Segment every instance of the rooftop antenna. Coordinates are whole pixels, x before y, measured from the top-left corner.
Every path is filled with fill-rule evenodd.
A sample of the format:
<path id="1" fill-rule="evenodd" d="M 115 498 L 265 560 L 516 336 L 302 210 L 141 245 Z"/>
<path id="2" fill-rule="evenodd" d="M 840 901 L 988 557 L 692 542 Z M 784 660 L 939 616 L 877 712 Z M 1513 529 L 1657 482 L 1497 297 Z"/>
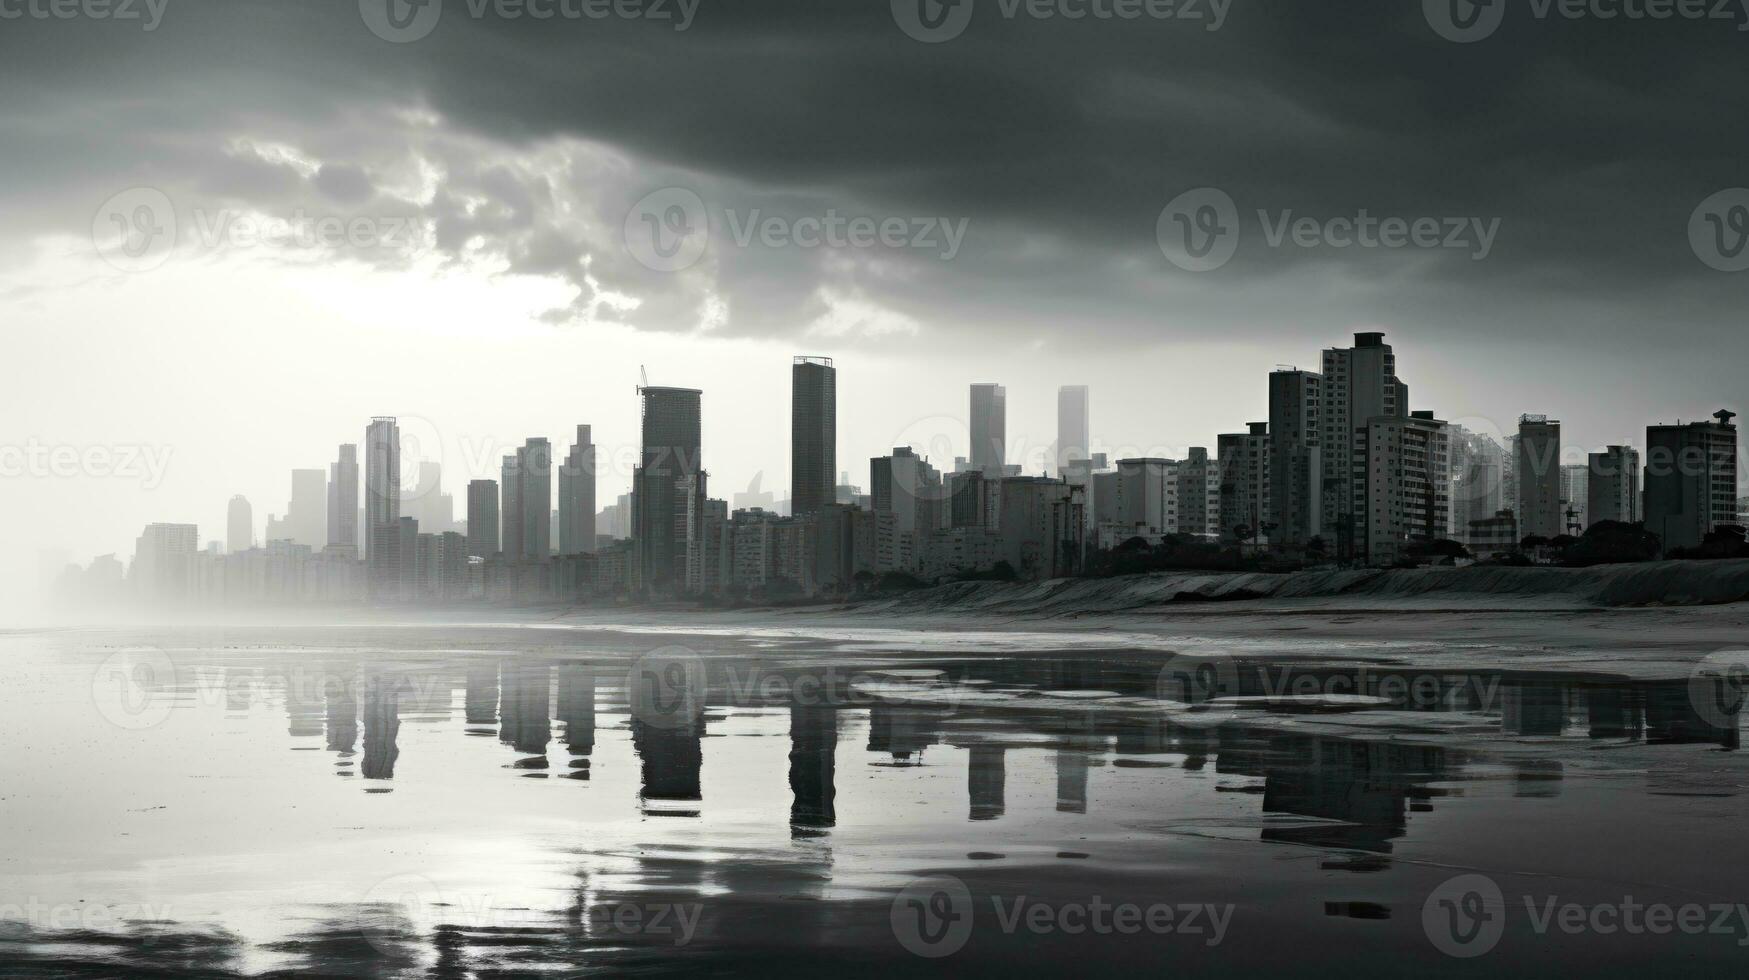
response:
<path id="1" fill-rule="evenodd" d="M 641 392 L 644 388 L 648 387 L 648 379 L 647 372 L 644 365 L 640 365 L 640 384 L 638 390 Z"/>

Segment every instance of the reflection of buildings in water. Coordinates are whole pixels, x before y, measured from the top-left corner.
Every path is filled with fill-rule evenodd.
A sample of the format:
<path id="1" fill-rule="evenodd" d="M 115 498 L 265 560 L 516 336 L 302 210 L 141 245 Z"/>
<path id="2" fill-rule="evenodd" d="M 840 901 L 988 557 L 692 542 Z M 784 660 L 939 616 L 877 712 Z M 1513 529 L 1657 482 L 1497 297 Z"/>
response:
<path id="1" fill-rule="evenodd" d="M 1217 766 L 1218 772 L 1265 777 L 1263 811 L 1336 820 L 1344 823 L 1265 828 L 1262 840 L 1382 852 L 1391 851 L 1390 841 L 1406 833 L 1408 800 L 1427 797 L 1426 783 L 1444 778 L 1448 768 L 1447 751 L 1441 748 L 1364 742 L 1317 736 L 1222 736 Z"/>
<path id="2" fill-rule="evenodd" d="M 1514 784 L 1514 796 L 1520 798 L 1554 798 L 1559 796 L 1564 775 L 1564 767 L 1561 761 L 1552 759 L 1518 759 L 1510 763 L 1515 775 Z"/>
<path id="3" fill-rule="evenodd" d="M 1133 720 L 1125 719 L 1117 729 L 1115 751 L 1120 755 L 1143 755 L 1162 754 L 1171 751 L 1170 735 L 1164 718 L 1142 718 Z"/>
<path id="4" fill-rule="evenodd" d="M 326 747 L 329 751 L 350 755 L 354 751 L 358 732 L 357 714 L 356 675 L 338 665 L 330 665 L 325 671 L 324 695 L 325 699 Z"/>
<path id="5" fill-rule="evenodd" d="M 886 753 L 898 760 L 907 760 L 924 749 L 940 740 L 939 725 L 942 713 L 934 710 L 900 707 L 877 703 L 870 706 L 868 751 Z"/>
<path id="6" fill-rule="evenodd" d="M 835 825 L 835 767 L 837 710 L 831 706 L 790 704 L 790 724 L 789 781 L 793 796 L 791 815 L 792 826 L 803 828 L 829 828 Z"/>
<path id="7" fill-rule="evenodd" d="M 664 670 L 632 670 L 627 677 L 629 702 L 634 706 L 630 723 L 633 746 L 641 761 L 641 797 L 646 815 L 697 816 L 697 808 L 677 808 L 666 804 L 702 801 L 700 778 L 702 763 L 702 738 L 705 732 L 704 696 L 702 671 Z"/>
<path id="8" fill-rule="evenodd" d="M 323 702 L 324 693 L 320 684 L 323 675 L 309 670 L 305 665 L 293 664 L 282 668 L 285 704 L 288 717 L 288 734 L 294 737 L 316 737 L 323 735 L 325 708 Z"/>
<path id="9" fill-rule="evenodd" d="M 1568 686 L 1562 683 L 1545 681 L 1507 681 L 1502 686 L 1501 713 L 1503 731 L 1507 734 L 1526 736 L 1560 736 L 1566 727 L 1568 711 Z"/>
<path id="10" fill-rule="evenodd" d="M 997 745 L 974 745 L 969 749 L 968 776 L 969 819 L 976 821 L 997 819 L 1005 813 L 1005 748 Z"/>
<path id="11" fill-rule="evenodd" d="M 502 721 L 499 741 L 509 744 L 518 752 L 528 755 L 544 755 L 551 736 L 550 704 L 551 696 L 551 664 L 531 659 L 506 660 L 502 665 L 500 677 L 501 695 L 500 713 Z"/>
<path id="12" fill-rule="evenodd" d="M 1711 698 L 1700 706 L 1695 703 L 1697 692 L 1688 680 L 1648 683 L 1641 687 L 1644 704 L 1646 740 L 1648 744 L 1716 744 L 1732 750 L 1740 747 L 1739 721 L 1742 704 L 1740 691 L 1735 684 L 1718 677 L 1711 686 Z M 1704 683 L 1698 690 L 1707 691 Z"/>
<path id="13" fill-rule="evenodd" d="M 585 665 L 563 664 L 557 667 L 558 688 L 557 701 L 557 715 L 564 728 L 564 740 L 570 754 L 575 757 L 587 757 L 591 755 L 595 742 L 595 676 L 592 669 Z"/>
<path id="14" fill-rule="evenodd" d="M 1641 736 L 1643 704 L 1624 687 L 1588 688 L 1582 692 L 1586 707 L 1590 739 L 1637 739 Z"/>
<path id="15" fill-rule="evenodd" d="M 398 756 L 399 702 L 400 676 L 372 673 L 367 676 L 364 683 L 362 775 L 368 779 L 389 779 L 393 777 L 395 763 Z"/>
<path id="16" fill-rule="evenodd" d="M 1091 735 L 1071 735 L 1065 737 L 1056 752 L 1057 801 L 1056 808 L 1059 812 L 1087 813 L 1087 800 L 1091 755 L 1092 751 L 1103 751 L 1107 746 L 1107 738 Z"/>
<path id="17" fill-rule="evenodd" d="M 1184 753 L 1185 757 L 1181 767 L 1188 772 L 1200 772 L 1206 767 L 1218 744 L 1214 730 L 1207 729 L 1190 728 L 1178 732 L 1171 741 L 1176 751 Z"/>
<path id="18" fill-rule="evenodd" d="M 465 711 L 466 723 L 470 725 L 492 725 L 498 722 L 497 710 L 499 695 L 499 665 L 494 662 L 469 666 L 465 675 Z"/>

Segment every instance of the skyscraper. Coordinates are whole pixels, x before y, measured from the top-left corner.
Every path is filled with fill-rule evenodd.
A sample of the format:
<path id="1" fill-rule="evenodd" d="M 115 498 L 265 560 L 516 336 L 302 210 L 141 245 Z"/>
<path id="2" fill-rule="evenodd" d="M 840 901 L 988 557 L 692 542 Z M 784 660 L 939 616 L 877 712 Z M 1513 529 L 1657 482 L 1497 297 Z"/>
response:
<path id="1" fill-rule="evenodd" d="M 1584 464 L 1564 464 L 1560 468 L 1561 502 L 1561 514 L 1563 533 L 1578 536 L 1589 526 L 1588 511 L 1588 466 Z"/>
<path id="2" fill-rule="evenodd" d="M 1247 432 L 1222 434 L 1217 437 L 1217 455 L 1220 471 L 1219 529 L 1224 538 L 1246 543 L 1267 544 L 1273 540 L 1274 529 L 1270 516 L 1271 483 L 1268 462 L 1270 451 L 1267 421 L 1249 423 Z"/>
<path id="3" fill-rule="evenodd" d="M 640 464 L 634 469 L 632 498 L 634 550 L 634 581 L 637 586 L 666 592 L 679 588 L 685 580 L 686 544 L 683 527 L 688 508 L 676 505 L 683 478 L 701 474 L 701 390 L 670 387 L 639 387 L 642 404 Z M 685 482 L 688 493 L 704 493 L 703 480 Z"/>
<path id="4" fill-rule="evenodd" d="M 327 543 L 327 475 L 322 469 L 293 469 L 292 474 L 292 488 L 285 518 L 287 536 L 296 543 L 319 550 Z"/>
<path id="5" fill-rule="evenodd" d="M 558 482 L 559 526 L 559 552 L 567 555 L 595 552 L 596 484 L 596 450 L 589 425 L 578 425 L 576 437 L 559 471 Z"/>
<path id="6" fill-rule="evenodd" d="M 229 502 L 227 510 L 227 551 L 234 554 L 253 547 L 252 516 L 252 508 L 247 499 L 241 495 L 234 495 Z"/>
<path id="7" fill-rule="evenodd" d="M 1084 385 L 1069 385 L 1059 387 L 1057 405 L 1057 441 L 1054 454 L 1056 468 L 1059 474 L 1069 466 L 1073 459 L 1091 459 L 1089 413 L 1089 388 Z"/>
<path id="8" fill-rule="evenodd" d="M 1005 388 L 1000 385 L 983 383 L 971 385 L 969 425 L 971 444 L 970 464 L 988 476 L 997 477 L 1003 475 L 1006 452 Z"/>
<path id="9" fill-rule="evenodd" d="M 1565 524 L 1561 478 L 1561 423 L 1546 416 L 1526 414 L 1520 418 L 1515 470 L 1519 509 L 1518 516 L 1520 533 L 1525 537 L 1537 536 L 1551 539 L 1565 533 Z"/>
<path id="10" fill-rule="evenodd" d="M 520 543 L 520 557 L 525 560 L 545 561 L 551 554 L 553 480 L 553 457 L 550 443 L 546 438 L 532 437 L 518 451 L 517 473 L 520 503 L 518 516 L 521 522 Z"/>
<path id="11" fill-rule="evenodd" d="M 397 420 L 392 417 L 376 417 L 371 420 L 365 435 L 366 460 L 365 514 L 367 558 L 371 567 L 369 577 L 373 582 L 380 581 L 378 548 L 379 543 L 392 548 L 396 539 L 393 534 L 379 536 L 379 529 L 397 527 L 400 516 L 401 475 L 400 470 L 400 440 Z M 396 555 L 383 555 L 381 560 L 390 563 L 397 562 Z"/>
<path id="12" fill-rule="evenodd" d="M 520 465 L 520 452 L 513 452 L 504 456 L 501 463 L 501 531 L 500 548 L 505 559 L 513 561 L 521 558 L 524 549 L 523 542 L 524 523 L 522 515 L 523 501 L 519 469 Z"/>
<path id="13" fill-rule="evenodd" d="M 330 467 L 328 493 L 327 545 L 355 549 L 358 541 L 358 478 L 357 447 L 353 443 L 339 446 L 337 459 Z"/>
<path id="14" fill-rule="evenodd" d="M 1738 438 L 1732 412 L 1724 410 L 1714 413 L 1714 422 L 1648 426 L 1643 503 L 1646 529 L 1660 536 L 1666 549 L 1702 545 L 1706 535 L 1724 525 L 1737 523 Z"/>
<path id="15" fill-rule="evenodd" d="M 468 526 L 467 543 L 469 555 L 484 558 L 491 558 L 500 551 L 499 504 L 499 488 L 497 483 L 489 479 L 476 479 L 469 482 L 467 501 Z"/>
<path id="16" fill-rule="evenodd" d="M 1276 526 L 1270 537 L 1270 543 L 1294 550 L 1303 547 L 1310 539 L 1320 535 L 1323 524 L 1323 472 L 1320 417 L 1323 377 L 1315 372 L 1289 369 L 1271 372 L 1269 379 L 1268 462 L 1270 489 L 1267 522 Z"/>
<path id="17" fill-rule="evenodd" d="M 836 371 L 832 359 L 824 357 L 796 356 L 792 362 L 791 514 L 797 516 L 815 513 L 835 501 L 836 447 Z"/>
<path id="18" fill-rule="evenodd" d="M 1633 523 L 1641 520 L 1641 469 L 1639 453 L 1633 447 L 1608 446 L 1602 453 L 1592 453 L 1588 455 L 1587 519 L 1592 524 L 1602 521 Z"/>
<path id="19" fill-rule="evenodd" d="M 1338 557 L 1353 558 L 1359 546 L 1357 524 L 1361 519 L 1352 472 L 1357 433 L 1375 417 L 1408 415 L 1407 386 L 1397 377 L 1394 353 L 1378 331 L 1355 333 L 1353 348 L 1327 348 L 1322 355 L 1322 402 L 1320 436 L 1324 533 L 1335 535 Z"/>
<path id="20" fill-rule="evenodd" d="M 1446 423 L 1434 418 L 1432 412 L 1424 411 L 1405 416 L 1376 415 L 1357 431 L 1352 459 L 1354 469 L 1352 493 L 1357 502 L 1357 558 L 1375 566 L 1390 566 L 1403 556 L 1403 546 L 1412 541 L 1428 542 L 1449 537 L 1449 437 Z"/>

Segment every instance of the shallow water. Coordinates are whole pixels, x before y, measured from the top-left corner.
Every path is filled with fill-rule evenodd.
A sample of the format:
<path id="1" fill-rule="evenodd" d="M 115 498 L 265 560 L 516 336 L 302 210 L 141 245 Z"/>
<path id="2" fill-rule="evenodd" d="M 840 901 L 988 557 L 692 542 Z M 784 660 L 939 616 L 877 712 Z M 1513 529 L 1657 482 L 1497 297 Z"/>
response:
<path id="1" fill-rule="evenodd" d="M 1251 655 L 1231 664 L 1177 655 L 1164 644 L 1061 650 L 918 633 L 829 636 L 725 629 L 709 634 L 407 626 L 33 633 L 0 637 L 0 828 L 0 965 L 9 973 L 217 975 L 291 973 L 445 976 L 665 973 L 1025 974 L 1107 967 L 1354 974 L 1605 971 L 1740 964 L 1749 945 L 1739 700 L 1734 689 L 1548 670 L 1417 672 L 1380 644 L 1319 657 Z M 1382 697 L 1298 700 L 1293 693 Z"/>

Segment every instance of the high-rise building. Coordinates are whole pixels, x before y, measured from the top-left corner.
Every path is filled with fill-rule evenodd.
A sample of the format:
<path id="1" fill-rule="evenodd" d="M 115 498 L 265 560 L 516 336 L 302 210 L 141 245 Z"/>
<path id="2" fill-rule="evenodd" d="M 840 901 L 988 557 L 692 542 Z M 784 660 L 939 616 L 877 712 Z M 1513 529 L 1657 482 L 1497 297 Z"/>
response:
<path id="1" fill-rule="evenodd" d="M 234 495 L 229 502 L 227 510 L 227 551 L 234 554 L 250 549 L 254 543 L 253 535 L 252 508 L 247 499 L 241 495 Z"/>
<path id="2" fill-rule="evenodd" d="M 969 425 L 971 444 L 970 465 L 994 478 L 1003 475 L 1006 456 L 1006 428 L 1005 387 L 995 384 L 973 384 L 970 388 L 970 410 Z"/>
<path id="3" fill-rule="evenodd" d="M 1640 454 L 1630 446 L 1608 446 L 1603 452 L 1588 454 L 1587 509 L 1588 526 L 1603 521 L 1634 523 L 1642 520 L 1640 484 L 1641 476 Z"/>
<path id="4" fill-rule="evenodd" d="M 1352 459 L 1354 470 L 1352 496 L 1357 502 L 1357 558 L 1373 566 L 1390 566 L 1403 556 L 1403 547 L 1412 541 L 1428 542 L 1449 537 L 1449 439 L 1445 422 L 1435 419 L 1431 412 L 1421 411 L 1407 416 L 1386 415 L 1374 417 L 1356 431 Z"/>
<path id="5" fill-rule="evenodd" d="M 1584 464 L 1565 464 L 1560 467 L 1562 532 L 1574 536 L 1579 536 L 1589 527 L 1588 510 L 1588 466 Z"/>
<path id="6" fill-rule="evenodd" d="M 132 586 L 141 595 L 161 599 L 185 598 L 191 594 L 194 580 L 195 561 L 198 548 L 198 527 L 191 524 L 154 523 L 147 526 L 137 540 L 130 576 Z"/>
<path id="7" fill-rule="evenodd" d="M 1092 490 L 1095 514 L 1093 524 L 1098 534 L 1120 541 L 1129 537 L 1162 535 L 1177 532 L 1176 498 L 1172 491 L 1178 461 L 1161 458 L 1132 458 L 1119 460 L 1112 471 L 1092 474 Z"/>
<path id="8" fill-rule="evenodd" d="M 339 446 L 336 461 L 330 465 L 328 489 L 327 545 L 348 549 L 356 549 L 358 540 L 358 505 L 359 498 L 357 448 L 355 444 L 343 444 Z"/>
<path id="9" fill-rule="evenodd" d="M 1071 465 L 1072 460 L 1091 460 L 1089 388 L 1084 385 L 1067 385 L 1059 387 L 1057 403 L 1057 438 L 1054 454 L 1054 464 L 1059 475 Z"/>
<path id="10" fill-rule="evenodd" d="M 670 387 L 640 387 L 642 403 L 640 464 L 634 469 L 632 502 L 634 549 L 633 578 L 636 588 L 670 592 L 684 587 L 688 544 L 677 530 L 684 528 L 687 508 L 675 509 L 683 478 L 701 474 L 701 390 Z M 692 492 L 702 492 L 702 481 L 686 484 Z"/>
<path id="11" fill-rule="evenodd" d="M 523 538 L 524 524 L 522 513 L 523 500 L 519 470 L 521 453 L 514 452 L 504 456 L 501 462 L 501 527 L 500 549 L 505 560 L 519 560 L 524 552 Z"/>
<path id="12" fill-rule="evenodd" d="M 397 525 L 400 515 L 401 474 L 400 469 L 400 442 L 397 420 L 392 417 L 376 417 L 371 420 L 365 435 L 366 457 L 365 513 L 366 518 L 367 554 L 376 544 L 375 528 Z"/>
<path id="13" fill-rule="evenodd" d="M 467 547 L 469 555 L 484 558 L 494 557 L 500 550 L 499 486 L 495 481 L 488 479 L 476 479 L 469 482 L 467 501 L 468 526 L 467 533 Z"/>
<path id="14" fill-rule="evenodd" d="M 327 542 L 327 475 L 322 469 L 293 469 L 292 474 L 292 488 L 284 522 L 286 535 L 292 541 L 319 551 Z"/>
<path id="15" fill-rule="evenodd" d="M 1722 410 L 1713 414 L 1714 422 L 1648 426 L 1643 498 L 1646 529 L 1660 536 L 1665 549 L 1699 546 L 1710 532 L 1738 522 L 1738 441 L 1733 412 Z"/>
<path id="16" fill-rule="evenodd" d="M 1171 532 L 1194 535 L 1214 540 L 1220 536 L 1220 501 L 1221 471 L 1217 460 L 1211 460 L 1206 447 L 1190 447 L 1186 458 L 1168 471 L 1169 509 L 1176 513 L 1176 526 L 1166 529 Z"/>
<path id="17" fill-rule="evenodd" d="M 1541 414 L 1521 416 L 1518 434 L 1515 469 L 1518 504 L 1516 515 L 1522 536 L 1552 538 L 1565 533 L 1561 486 L 1561 423 Z"/>
<path id="18" fill-rule="evenodd" d="M 1326 535 L 1334 535 L 1338 558 L 1353 558 L 1360 547 L 1357 526 L 1362 517 L 1359 502 L 1355 498 L 1355 480 L 1349 470 L 1356 433 L 1375 417 L 1408 415 L 1408 387 L 1398 378 L 1394 352 L 1379 332 L 1361 332 L 1354 335 L 1355 347 L 1326 349 L 1322 355 L 1322 404 L 1319 418 L 1322 474 L 1323 530 Z"/>
<path id="19" fill-rule="evenodd" d="M 1246 433 L 1221 434 L 1217 438 L 1217 453 L 1220 474 L 1219 529 L 1224 538 L 1245 543 L 1265 544 L 1270 542 L 1274 529 L 1270 516 L 1271 483 L 1268 463 L 1270 448 L 1267 422 L 1251 422 Z"/>
<path id="20" fill-rule="evenodd" d="M 1448 526 L 1455 540 L 1460 536 L 1467 539 L 1472 521 L 1494 520 L 1501 510 L 1509 507 L 1504 498 L 1504 475 L 1505 449 L 1491 437 L 1481 433 L 1471 432 L 1458 425 L 1448 426 L 1451 480 Z"/>
<path id="21" fill-rule="evenodd" d="M 835 502 L 837 462 L 836 455 L 836 370 L 831 358 L 796 356 L 792 362 L 791 469 L 791 515 L 798 516 L 812 514 Z"/>
<path id="22" fill-rule="evenodd" d="M 1071 576 L 1080 571 L 1084 554 L 1084 488 L 1059 479 L 1023 476 L 1000 479 L 999 530 L 1003 556 L 1023 581 Z"/>
<path id="23" fill-rule="evenodd" d="M 1315 372 L 1287 369 L 1269 374 L 1268 463 L 1270 491 L 1267 522 L 1276 526 L 1270 534 L 1270 544 L 1299 550 L 1312 538 L 1320 535 L 1323 524 L 1323 470 L 1321 447 L 1322 376 Z"/>
<path id="24" fill-rule="evenodd" d="M 908 534 L 924 534 L 947 526 L 952 516 L 951 507 L 947 506 L 940 473 L 924 458 L 908 447 L 894 447 L 890 456 L 870 458 L 872 510 L 896 515 L 898 531 Z"/>
<path id="25" fill-rule="evenodd" d="M 559 552 L 566 555 L 592 553 L 596 550 L 596 450 L 589 425 L 578 425 L 575 438 L 559 471 L 558 483 L 559 535 Z"/>
<path id="26" fill-rule="evenodd" d="M 551 554 L 553 474 L 551 443 L 545 438 L 531 437 L 517 452 L 518 515 L 521 525 L 519 536 L 520 552 L 514 556 L 523 560 L 545 561 Z"/>
<path id="27" fill-rule="evenodd" d="M 402 515 L 416 518 L 423 534 L 441 535 L 450 529 L 454 522 L 454 497 L 443 491 L 442 469 L 440 461 L 421 460 L 418 465 L 416 482 L 409 486 L 404 484 L 402 495 Z"/>

